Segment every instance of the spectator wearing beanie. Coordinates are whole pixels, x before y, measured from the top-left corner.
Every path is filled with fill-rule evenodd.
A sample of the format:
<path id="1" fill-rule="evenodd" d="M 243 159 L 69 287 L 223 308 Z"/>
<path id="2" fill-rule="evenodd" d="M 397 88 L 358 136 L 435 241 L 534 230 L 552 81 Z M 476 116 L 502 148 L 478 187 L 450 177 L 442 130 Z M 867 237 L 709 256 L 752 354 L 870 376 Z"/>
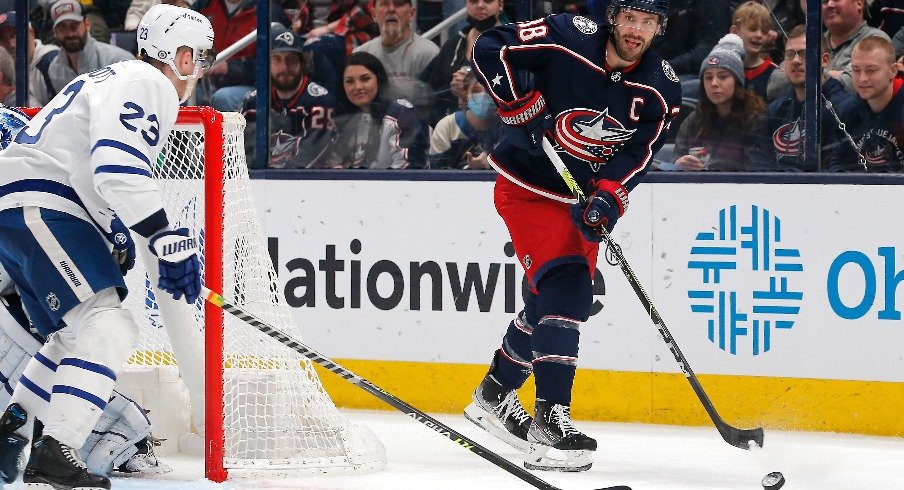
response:
<path id="1" fill-rule="evenodd" d="M 754 142 L 754 137 L 765 107 L 763 100 L 751 90 L 744 88 L 745 73 L 744 68 L 744 58 L 746 54 L 741 38 L 735 34 L 728 34 L 722 38 L 701 64 L 699 73 L 702 97 L 696 109 L 685 119 L 678 132 L 675 145 L 676 165 L 680 170 L 741 171 L 750 170 L 747 155 Z"/>

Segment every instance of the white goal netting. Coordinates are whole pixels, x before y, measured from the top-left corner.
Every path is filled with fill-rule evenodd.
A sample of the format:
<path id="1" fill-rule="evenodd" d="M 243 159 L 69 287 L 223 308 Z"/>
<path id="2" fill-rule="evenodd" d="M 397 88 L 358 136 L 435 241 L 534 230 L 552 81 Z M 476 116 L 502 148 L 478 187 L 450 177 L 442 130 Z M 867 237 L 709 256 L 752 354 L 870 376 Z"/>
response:
<path id="1" fill-rule="evenodd" d="M 154 294 L 155 273 L 147 274 L 140 261 L 127 277 L 130 293 L 125 305 L 134 312 L 141 327 L 139 346 L 126 369 L 176 365 L 195 402 L 197 391 L 203 388 L 206 370 L 207 444 L 223 441 L 222 461 L 208 449 L 208 474 L 221 466 L 226 469 L 318 470 L 375 470 L 385 465 L 384 449 L 366 428 L 352 424 L 338 411 L 323 388 L 310 361 L 238 319 L 199 302 L 193 307 L 172 301 L 166 293 Z M 179 122 L 153 170 L 164 198 L 172 227 L 186 227 L 198 238 L 202 248 L 205 285 L 223 294 L 229 301 L 296 338 L 303 338 L 280 294 L 261 223 L 253 201 L 243 146 L 244 119 L 237 113 L 222 113 L 222 128 L 216 122 L 220 114 L 210 109 L 189 108 L 181 110 Z M 217 421 L 218 405 L 213 401 L 222 390 L 222 432 Z M 210 353 L 222 338 L 222 361 Z M 222 335 L 213 334 L 222 320 Z M 213 335 L 207 342 L 206 356 L 202 339 Z M 143 257 L 149 265 L 156 262 Z"/>

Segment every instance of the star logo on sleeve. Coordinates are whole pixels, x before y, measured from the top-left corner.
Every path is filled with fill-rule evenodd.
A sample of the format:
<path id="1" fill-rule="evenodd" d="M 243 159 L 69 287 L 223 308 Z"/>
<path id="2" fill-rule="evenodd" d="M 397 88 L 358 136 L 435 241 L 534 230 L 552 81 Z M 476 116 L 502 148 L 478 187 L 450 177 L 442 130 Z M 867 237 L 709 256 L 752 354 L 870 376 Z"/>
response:
<path id="1" fill-rule="evenodd" d="M 502 76 L 501 74 L 497 74 L 495 78 L 492 79 L 492 86 L 494 86 L 494 87 L 501 84 Z"/>

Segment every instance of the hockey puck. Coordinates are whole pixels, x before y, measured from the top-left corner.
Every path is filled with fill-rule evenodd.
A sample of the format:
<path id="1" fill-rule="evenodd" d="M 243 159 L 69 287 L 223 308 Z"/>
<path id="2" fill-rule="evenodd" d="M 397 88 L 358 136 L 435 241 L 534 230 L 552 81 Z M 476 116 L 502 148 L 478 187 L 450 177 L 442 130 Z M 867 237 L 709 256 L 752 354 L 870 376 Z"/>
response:
<path id="1" fill-rule="evenodd" d="M 785 478 L 781 472 L 771 472 L 765 476 L 762 480 L 761 484 L 765 490 L 779 490 L 785 483 Z"/>

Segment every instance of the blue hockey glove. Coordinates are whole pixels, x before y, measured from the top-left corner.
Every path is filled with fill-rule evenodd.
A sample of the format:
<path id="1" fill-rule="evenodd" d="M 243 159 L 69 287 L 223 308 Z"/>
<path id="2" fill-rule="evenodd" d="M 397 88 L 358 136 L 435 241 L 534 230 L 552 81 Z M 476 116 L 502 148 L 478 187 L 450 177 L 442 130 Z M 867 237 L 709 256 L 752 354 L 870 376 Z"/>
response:
<path id="1" fill-rule="evenodd" d="M 593 242 L 601 242 L 602 238 L 600 229 L 605 228 L 607 232 L 612 232 L 617 221 L 624 213 L 628 206 L 628 191 L 618 182 L 603 180 L 598 183 L 597 188 L 583 203 L 576 203 L 571 206 L 571 212 L 572 220 L 587 240 Z"/>
<path id="2" fill-rule="evenodd" d="M 118 216 L 114 216 L 110 224 L 111 232 L 106 234 L 106 238 L 113 245 L 112 254 L 114 259 L 117 263 L 123 276 L 134 267 L 136 259 L 135 243 L 132 238 L 129 230 L 123 223 Z"/>
<path id="3" fill-rule="evenodd" d="M 532 156 L 543 156 L 542 140 L 546 131 L 552 128 L 554 120 L 546 105 L 545 99 L 539 91 L 531 91 L 524 97 L 501 105 L 498 110 L 501 120 L 507 125 L 521 128 L 526 134 L 528 141 L 525 148 Z"/>
<path id="4" fill-rule="evenodd" d="M 201 287 L 199 262 L 197 256 L 197 241 L 190 236 L 187 228 L 180 228 L 176 230 L 159 232 L 150 239 L 149 247 L 151 251 L 159 260 L 159 288 L 170 293 L 178 301 L 184 294 L 186 303 L 194 304 L 200 295 Z"/>

